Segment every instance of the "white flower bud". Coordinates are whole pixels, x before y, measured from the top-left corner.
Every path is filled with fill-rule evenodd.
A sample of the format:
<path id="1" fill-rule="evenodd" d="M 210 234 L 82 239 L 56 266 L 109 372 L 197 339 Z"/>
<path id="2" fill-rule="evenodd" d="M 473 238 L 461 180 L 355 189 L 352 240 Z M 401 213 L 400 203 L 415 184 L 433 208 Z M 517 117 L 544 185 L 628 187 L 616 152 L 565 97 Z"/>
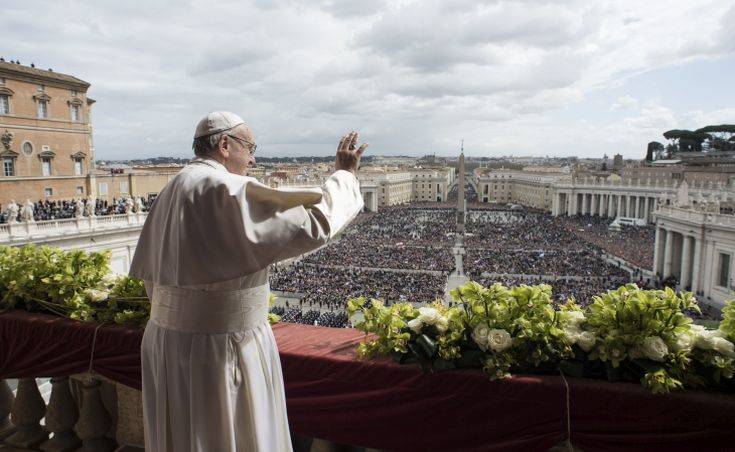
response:
<path id="1" fill-rule="evenodd" d="M 652 336 L 644 339 L 641 352 L 642 351 L 645 356 L 650 359 L 658 362 L 662 362 L 669 351 L 667 346 L 663 340 L 663 339 L 657 336 Z"/>

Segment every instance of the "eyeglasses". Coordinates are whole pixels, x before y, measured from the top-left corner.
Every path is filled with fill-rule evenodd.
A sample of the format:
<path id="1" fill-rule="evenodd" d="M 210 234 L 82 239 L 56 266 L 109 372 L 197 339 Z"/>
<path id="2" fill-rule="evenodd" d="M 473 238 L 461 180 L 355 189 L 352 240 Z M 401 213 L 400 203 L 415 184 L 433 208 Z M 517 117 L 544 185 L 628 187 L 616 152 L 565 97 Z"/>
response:
<path id="1" fill-rule="evenodd" d="M 252 156 L 255 152 L 257 148 L 257 144 L 253 143 L 250 142 L 236 136 L 228 134 L 225 134 L 229 137 L 239 142 L 244 146 L 249 145 L 249 151 Z"/>

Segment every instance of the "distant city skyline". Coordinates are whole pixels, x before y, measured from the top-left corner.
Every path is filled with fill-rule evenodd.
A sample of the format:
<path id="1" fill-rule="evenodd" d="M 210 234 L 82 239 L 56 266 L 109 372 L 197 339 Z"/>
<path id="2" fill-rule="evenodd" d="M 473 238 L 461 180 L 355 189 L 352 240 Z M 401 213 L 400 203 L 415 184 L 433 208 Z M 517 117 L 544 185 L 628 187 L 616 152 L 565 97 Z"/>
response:
<path id="1" fill-rule="evenodd" d="M 611 157 L 618 152 L 628 159 L 643 159 L 648 141 L 666 142 L 661 134 L 668 129 L 695 129 L 709 124 L 735 123 L 735 93 L 730 87 L 735 61 L 735 1 L 572 1 L 551 3 L 482 1 L 353 1 L 257 0 L 238 4 L 194 1 L 183 8 L 164 1 L 134 1 L 117 4 L 60 1 L 43 4 L 11 0 L 3 4 L 4 22 L 0 56 L 79 77 L 92 84 L 88 95 L 98 101 L 92 109 L 96 157 L 103 160 L 191 156 L 191 139 L 196 122 L 209 111 L 223 109 L 239 113 L 254 129 L 260 157 L 330 155 L 342 134 L 355 128 L 369 144 L 369 155 L 456 155 L 463 138 L 467 157 L 534 156 Z"/>

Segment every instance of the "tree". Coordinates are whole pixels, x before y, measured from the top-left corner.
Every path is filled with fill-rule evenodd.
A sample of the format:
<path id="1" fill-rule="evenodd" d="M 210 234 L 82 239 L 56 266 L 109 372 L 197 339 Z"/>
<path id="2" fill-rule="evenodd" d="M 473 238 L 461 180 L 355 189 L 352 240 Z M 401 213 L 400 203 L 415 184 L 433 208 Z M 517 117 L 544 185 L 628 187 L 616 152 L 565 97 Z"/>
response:
<path id="1" fill-rule="evenodd" d="M 673 129 L 663 133 L 663 136 L 670 141 L 670 145 L 666 147 L 671 153 L 682 152 L 702 152 L 702 143 L 706 140 L 712 139 L 708 133 L 705 133 L 695 131 Z"/>
<path id="2" fill-rule="evenodd" d="M 664 147 L 662 143 L 654 141 L 648 143 L 646 156 L 645 161 L 650 162 L 656 159 L 660 158 L 660 157 L 664 151 Z"/>
<path id="3" fill-rule="evenodd" d="M 695 131 L 695 133 L 701 133 L 709 135 L 708 144 L 708 148 L 713 150 L 722 151 L 735 151 L 735 125 L 729 124 L 723 124 L 721 125 L 712 125 L 701 128 Z"/>

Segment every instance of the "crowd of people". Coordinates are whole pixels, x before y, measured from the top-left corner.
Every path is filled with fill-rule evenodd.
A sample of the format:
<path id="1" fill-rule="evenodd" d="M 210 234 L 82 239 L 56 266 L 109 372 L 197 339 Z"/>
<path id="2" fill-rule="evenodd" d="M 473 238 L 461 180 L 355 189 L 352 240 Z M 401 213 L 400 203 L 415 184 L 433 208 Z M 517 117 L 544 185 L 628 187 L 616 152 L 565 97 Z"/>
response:
<path id="1" fill-rule="evenodd" d="M 297 263 L 287 267 L 271 267 L 270 284 L 272 290 L 305 294 L 308 300 L 311 296 L 318 301 L 322 307 L 333 309 L 343 309 L 346 305 L 346 299 L 363 296 L 401 302 L 428 302 L 442 297 L 446 279 L 445 275 L 420 272 L 398 272 L 387 270 L 374 270 L 328 267 L 302 263 Z"/>
<path id="2" fill-rule="evenodd" d="M 454 210 L 448 209 L 414 209 L 394 206 L 383 208 L 358 224 L 350 226 L 342 235 L 342 240 L 356 246 L 362 245 L 373 247 L 380 245 L 391 245 L 447 247 L 451 247 L 454 241 L 450 233 L 456 230 Z"/>
<path id="3" fill-rule="evenodd" d="M 455 262 L 452 252 L 456 236 L 456 210 L 437 203 L 387 207 L 376 213 L 364 213 L 335 241 L 290 266 L 274 268 L 270 279 L 272 290 L 299 294 L 301 306 L 286 311 L 300 323 L 327 322 L 321 316 L 301 315 L 302 309 L 328 309 L 338 316 L 345 307 L 347 298 L 361 296 L 378 298 L 393 302 L 427 303 L 443 297 L 447 275 L 454 270 Z M 589 217 L 559 218 L 531 209 L 517 209 L 499 205 L 490 205 L 468 211 L 465 228 L 464 244 L 466 251 L 463 261 L 465 275 L 486 286 L 498 281 L 508 285 L 549 283 L 556 303 L 562 303 L 571 298 L 584 305 L 590 303 L 595 295 L 632 281 L 644 286 L 640 271 L 633 275 L 619 265 L 608 262 L 602 255 L 606 252 L 642 267 L 652 259 L 654 238 L 652 227 L 624 227 L 618 232 L 607 229 L 610 220 Z M 540 275 L 521 278 L 513 275 Z"/>
<path id="4" fill-rule="evenodd" d="M 282 307 L 273 307 L 270 312 L 280 316 L 282 322 L 286 322 L 335 328 L 347 328 L 350 324 L 347 315 L 344 311 L 336 312 L 330 311 L 322 312 L 315 310 L 310 310 L 305 313 L 299 308 L 294 307 L 287 310 Z"/>
<path id="5" fill-rule="evenodd" d="M 607 262 L 590 250 L 578 251 L 551 250 L 547 251 L 503 250 L 468 250 L 464 262 L 465 271 L 469 277 L 479 277 L 483 273 L 561 276 L 609 277 L 622 278 L 631 277 L 627 271 Z"/>
<path id="6" fill-rule="evenodd" d="M 501 250 L 583 250 L 588 249 L 589 245 L 583 242 L 572 232 L 559 226 L 556 218 L 550 215 L 524 211 L 491 211 L 470 211 L 467 219 L 465 245 L 469 249 L 475 248 Z"/>
<path id="7" fill-rule="evenodd" d="M 586 215 L 575 217 L 560 217 L 559 220 L 566 230 L 613 255 L 617 256 L 640 268 L 651 270 L 653 266 L 655 235 L 655 227 L 650 225 L 646 226 L 637 226 L 621 225 L 620 231 L 610 230 L 609 226 L 612 220 L 608 218 L 603 218 Z"/>
<path id="8" fill-rule="evenodd" d="M 38 221 L 73 218 L 79 216 L 87 216 L 92 209 L 86 205 L 91 201 L 86 199 L 78 200 L 40 200 L 32 202 L 33 220 Z M 135 211 L 139 206 L 142 211 L 148 211 L 150 203 L 142 198 L 134 200 L 130 198 L 112 198 L 111 201 L 96 199 L 94 203 L 94 215 L 99 216 L 118 214 L 125 214 L 131 211 Z M 11 216 L 16 215 L 15 221 L 22 221 L 25 204 L 17 205 L 13 210 L 10 205 L 0 205 L 0 223 L 6 223 L 11 221 Z"/>
<path id="9" fill-rule="evenodd" d="M 370 246 L 364 243 L 353 243 L 349 236 L 342 240 L 334 243 L 304 258 L 304 262 L 317 265 L 338 265 L 358 267 L 440 271 L 447 273 L 453 271 L 455 262 L 454 258 L 446 247 L 392 246 L 388 245 Z"/>

